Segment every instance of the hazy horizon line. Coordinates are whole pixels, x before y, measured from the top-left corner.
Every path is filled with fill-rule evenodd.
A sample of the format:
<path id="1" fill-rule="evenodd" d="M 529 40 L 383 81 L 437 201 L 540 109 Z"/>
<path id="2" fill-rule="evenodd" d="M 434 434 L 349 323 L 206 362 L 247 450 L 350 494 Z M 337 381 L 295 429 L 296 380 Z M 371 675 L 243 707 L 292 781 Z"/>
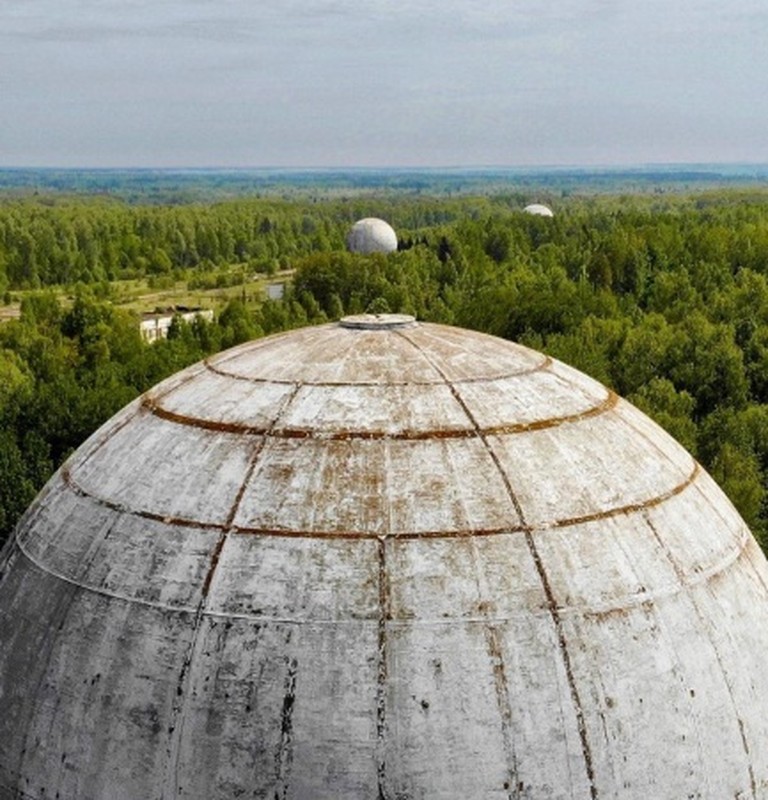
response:
<path id="1" fill-rule="evenodd" d="M 171 165 L 167 166 L 151 165 L 61 165 L 53 164 L 31 165 L 0 165 L 1 171 L 39 171 L 54 170 L 75 172 L 80 171 L 141 171 L 164 172 L 375 172 L 389 171 L 410 172 L 479 172 L 512 171 L 518 172 L 575 170 L 584 171 L 608 171 L 658 169 L 709 169 L 713 168 L 744 169 L 768 168 L 768 161 L 652 161 L 648 162 L 597 163 L 496 164 L 426 165 L 291 165 L 272 164 L 250 165 Z"/>

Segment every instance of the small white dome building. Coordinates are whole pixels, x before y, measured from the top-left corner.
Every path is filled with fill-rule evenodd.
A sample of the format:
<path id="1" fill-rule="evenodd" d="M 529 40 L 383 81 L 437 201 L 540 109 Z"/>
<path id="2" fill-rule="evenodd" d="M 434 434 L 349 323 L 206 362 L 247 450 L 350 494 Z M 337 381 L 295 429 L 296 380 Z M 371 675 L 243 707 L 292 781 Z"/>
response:
<path id="1" fill-rule="evenodd" d="M 377 218 L 365 218 L 356 222 L 351 228 L 347 237 L 347 246 L 349 251 L 356 253 L 367 254 L 376 252 L 387 253 L 396 251 L 398 245 L 397 236 L 393 228 L 384 220 Z"/>
<path id="2" fill-rule="evenodd" d="M 316 800 L 447 799 L 654 800 L 768 798 L 768 565 L 752 536 L 725 496 L 691 456 L 638 410 L 595 381 L 539 353 L 494 337 L 392 315 L 356 317 L 244 344 L 176 374 L 114 416 L 72 456 L 33 503 L 0 557 L 0 799 L 108 800 L 258 798 L 310 798 Z"/>
<path id="3" fill-rule="evenodd" d="M 537 203 L 527 205 L 523 210 L 525 213 L 538 216 L 549 217 L 553 217 L 554 215 L 552 210 L 548 206 Z"/>

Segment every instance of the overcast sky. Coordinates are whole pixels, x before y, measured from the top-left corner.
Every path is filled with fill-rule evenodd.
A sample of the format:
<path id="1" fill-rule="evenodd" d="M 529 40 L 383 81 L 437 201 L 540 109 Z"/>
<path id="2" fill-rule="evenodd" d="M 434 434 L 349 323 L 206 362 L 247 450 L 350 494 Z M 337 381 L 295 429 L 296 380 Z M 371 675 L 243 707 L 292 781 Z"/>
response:
<path id="1" fill-rule="evenodd" d="M 757 0 L 377 0 L 0 0 L 0 166 L 443 166 L 640 164 L 662 162 L 768 162 L 768 1 Z"/>

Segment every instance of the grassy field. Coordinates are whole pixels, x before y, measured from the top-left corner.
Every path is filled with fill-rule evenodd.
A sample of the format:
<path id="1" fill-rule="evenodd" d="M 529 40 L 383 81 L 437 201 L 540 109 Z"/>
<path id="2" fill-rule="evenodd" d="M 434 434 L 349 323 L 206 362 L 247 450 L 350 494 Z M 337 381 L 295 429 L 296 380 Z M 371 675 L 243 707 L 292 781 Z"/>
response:
<path id="1" fill-rule="evenodd" d="M 215 288 L 190 288 L 188 279 L 165 281 L 159 286 L 147 279 L 114 281 L 109 284 L 108 299 L 116 306 L 138 315 L 175 306 L 197 307 L 212 309 L 217 315 L 232 298 L 242 299 L 248 305 L 257 305 L 265 299 L 268 285 L 284 283 L 291 277 L 293 271 L 287 270 L 270 277 L 257 275 L 235 285 Z M 18 291 L 13 293 L 11 303 L 0 306 L 0 323 L 19 318 L 22 301 L 29 291 Z M 71 287 L 52 287 L 46 290 L 55 293 L 64 307 L 68 306 L 75 298 Z"/>

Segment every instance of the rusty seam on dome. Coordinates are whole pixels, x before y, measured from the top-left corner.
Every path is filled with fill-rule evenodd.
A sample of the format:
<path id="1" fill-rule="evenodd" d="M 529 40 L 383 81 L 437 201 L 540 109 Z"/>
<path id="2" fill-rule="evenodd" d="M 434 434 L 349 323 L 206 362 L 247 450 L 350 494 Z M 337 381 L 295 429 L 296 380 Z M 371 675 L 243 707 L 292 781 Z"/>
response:
<path id="1" fill-rule="evenodd" d="M 695 481 L 701 470 L 699 463 L 694 461 L 692 471 L 685 480 L 668 491 L 645 501 L 634 503 L 600 512 L 596 512 L 576 517 L 557 520 L 551 523 L 551 527 L 558 528 L 576 525 L 604 519 L 621 514 L 628 514 L 642 511 L 652 508 L 681 493 Z"/>
<path id="2" fill-rule="evenodd" d="M 460 429 L 408 430 L 391 432 L 371 430 L 330 431 L 305 429 L 292 427 L 278 428 L 271 426 L 251 426 L 239 423 L 223 422 L 184 415 L 162 407 L 152 397 L 145 397 L 141 406 L 159 418 L 178 424 L 217 432 L 268 437 L 278 439 L 312 439 L 332 441 L 365 440 L 393 440 L 416 441 L 511 435 L 539 431 L 591 418 L 611 410 L 618 404 L 619 396 L 610 390 L 605 399 L 598 404 L 577 413 L 523 423 L 513 423 L 482 428 L 478 426 Z"/>
<path id="3" fill-rule="evenodd" d="M 124 504 L 101 497 L 90 492 L 77 483 L 70 468 L 65 466 L 61 470 L 61 479 L 73 492 L 80 496 L 118 513 L 123 513 L 174 526 L 196 528 L 203 530 L 210 529 L 220 531 L 225 529 L 225 523 L 207 522 L 165 515 L 144 510 L 130 508 Z"/>
<path id="4" fill-rule="evenodd" d="M 641 511 L 652 508 L 681 493 L 694 482 L 702 468 L 694 461 L 694 468 L 686 479 L 666 492 L 644 501 L 575 517 L 549 521 L 544 523 L 512 525 L 486 529 L 466 529 L 450 531 L 423 531 L 389 532 L 385 537 L 400 540 L 439 538 L 457 538 L 471 536 L 481 537 L 532 532 L 541 532 L 551 529 L 568 527 Z M 226 523 L 170 516 L 146 510 L 132 509 L 125 505 L 97 496 L 78 484 L 69 469 L 62 469 L 62 479 L 70 489 L 79 495 L 112 510 L 164 523 L 168 525 L 206 530 L 227 530 Z M 316 531 L 232 525 L 231 532 L 238 535 L 258 535 L 290 538 L 339 539 L 377 539 L 382 535 L 373 532 L 320 530 Z"/>

